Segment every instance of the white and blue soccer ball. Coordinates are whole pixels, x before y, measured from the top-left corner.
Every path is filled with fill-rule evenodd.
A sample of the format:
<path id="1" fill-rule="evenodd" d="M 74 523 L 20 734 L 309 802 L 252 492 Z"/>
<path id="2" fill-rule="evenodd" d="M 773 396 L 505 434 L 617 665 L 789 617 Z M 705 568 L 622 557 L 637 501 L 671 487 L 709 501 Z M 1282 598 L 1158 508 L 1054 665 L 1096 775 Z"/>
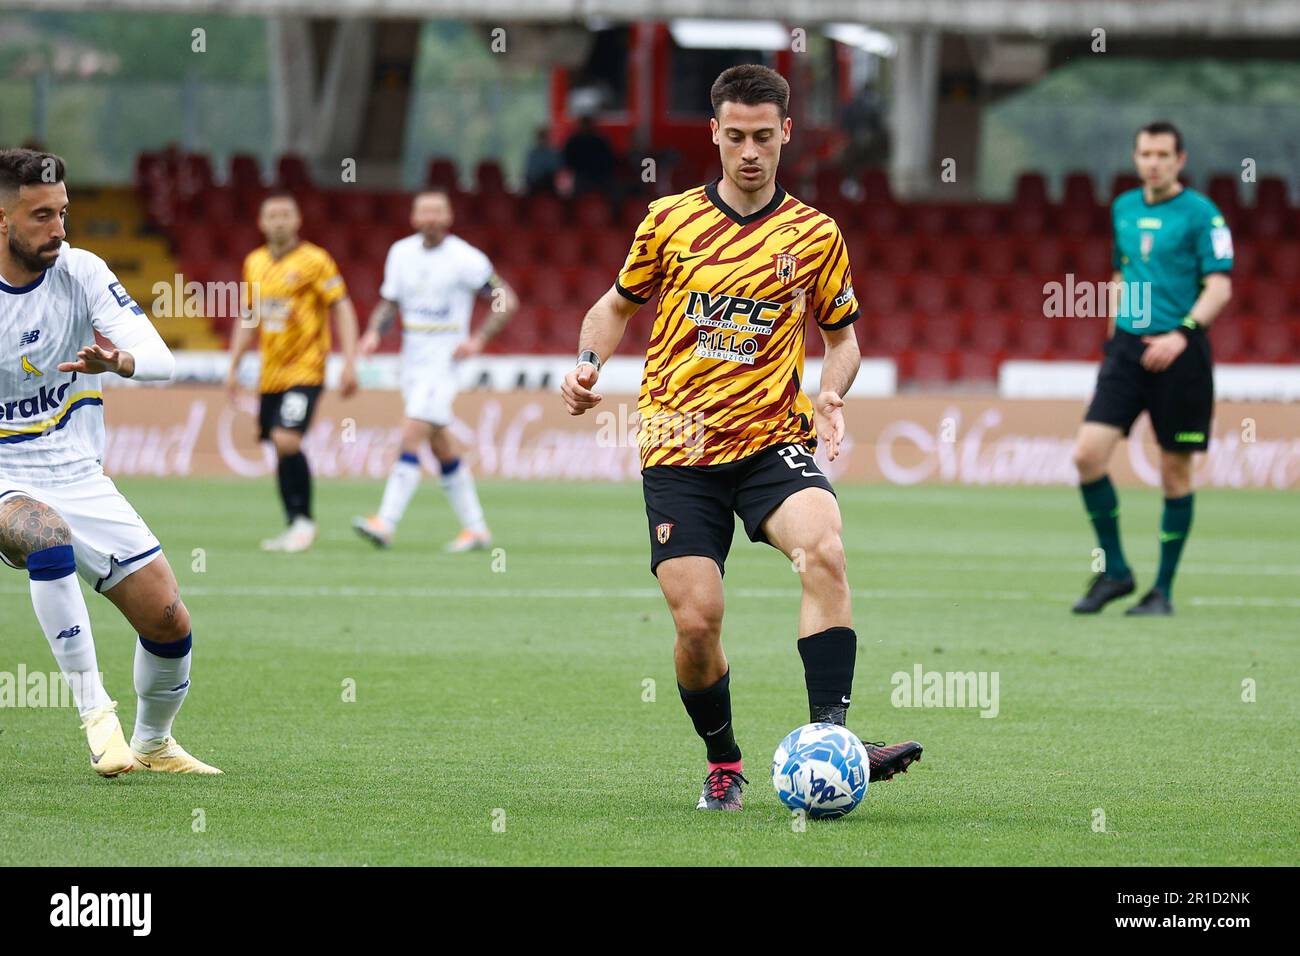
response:
<path id="1" fill-rule="evenodd" d="M 830 819 L 846 815 L 855 808 L 868 791 L 869 765 L 867 752 L 860 739 L 845 727 L 827 723 L 813 723 L 795 729 L 780 742 L 773 758 L 772 779 L 779 798 L 790 809 L 804 811 L 808 817 Z"/>

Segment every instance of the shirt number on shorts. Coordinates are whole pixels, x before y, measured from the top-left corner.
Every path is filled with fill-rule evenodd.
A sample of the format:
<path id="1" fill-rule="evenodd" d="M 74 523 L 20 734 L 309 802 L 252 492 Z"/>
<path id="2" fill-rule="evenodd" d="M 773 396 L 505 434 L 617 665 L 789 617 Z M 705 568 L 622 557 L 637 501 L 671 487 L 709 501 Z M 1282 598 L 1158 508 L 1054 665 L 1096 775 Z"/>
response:
<path id="1" fill-rule="evenodd" d="M 302 424 L 306 417 L 309 401 L 307 396 L 300 392 L 286 392 L 282 397 L 280 408 L 280 417 L 282 424 L 288 427 L 292 427 Z"/>
<path id="2" fill-rule="evenodd" d="M 785 461 L 788 467 L 793 470 L 802 470 L 801 474 L 804 478 L 822 475 L 813 458 L 801 445 L 790 445 L 780 449 L 779 454 Z M 811 471 L 805 469 L 811 467 Z"/>

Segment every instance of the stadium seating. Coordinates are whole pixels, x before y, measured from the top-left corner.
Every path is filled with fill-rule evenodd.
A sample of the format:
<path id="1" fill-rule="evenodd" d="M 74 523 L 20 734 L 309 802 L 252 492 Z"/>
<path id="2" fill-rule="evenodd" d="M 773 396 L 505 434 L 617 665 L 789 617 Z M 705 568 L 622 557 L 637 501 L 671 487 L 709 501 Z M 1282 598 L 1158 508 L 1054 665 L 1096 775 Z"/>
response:
<path id="1" fill-rule="evenodd" d="M 1104 320 L 1069 320 L 1043 317 L 1044 283 L 1106 281 L 1111 271 L 1108 199 L 1140 183 L 1132 176 L 1116 176 L 1108 192 L 1084 172 L 1065 176 L 1058 200 L 1041 174 L 1025 173 L 1016 179 L 1014 200 L 1007 203 L 899 202 L 879 170 L 862 176 L 862 201 L 844 198 L 838 170 L 814 174 L 808 190 L 840 224 L 849 247 L 863 317 L 856 329 L 865 354 L 896 356 L 904 384 L 991 381 L 1004 358 L 1097 359 L 1105 332 Z M 456 232 L 486 252 L 524 300 L 521 313 L 492 346 L 491 352 L 571 352 L 584 310 L 611 286 L 650 196 L 521 197 L 508 192 L 500 164 L 484 161 L 471 170 L 474 189 L 462 191 L 463 172 L 448 158 L 430 160 L 426 182 L 450 191 L 457 214 Z M 1236 175 L 1209 176 L 1206 187 L 1233 225 L 1237 253 L 1234 302 L 1212 333 L 1219 361 L 1294 362 L 1300 345 L 1300 209 L 1290 206 L 1285 182 L 1275 178 L 1242 187 Z M 260 243 L 254 213 L 268 186 L 252 156 L 233 156 L 220 183 L 207 157 L 172 153 L 141 154 L 135 165 L 135 189 L 144 217 L 167 238 L 187 278 L 237 279 L 243 255 Z M 409 195 L 391 191 L 318 189 L 301 157 L 283 156 L 274 166 L 274 181 L 298 195 L 307 237 L 331 250 L 338 260 L 363 319 L 376 302 L 384 258 L 391 243 L 408 232 Z M 630 323 L 626 343 L 640 346 L 648 337 L 654 313 L 647 306 Z M 809 355 L 822 354 L 822 345 L 809 319 Z M 674 174 L 694 180 L 701 170 L 680 168 Z M 217 335 L 228 335 L 228 323 L 212 323 Z"/>

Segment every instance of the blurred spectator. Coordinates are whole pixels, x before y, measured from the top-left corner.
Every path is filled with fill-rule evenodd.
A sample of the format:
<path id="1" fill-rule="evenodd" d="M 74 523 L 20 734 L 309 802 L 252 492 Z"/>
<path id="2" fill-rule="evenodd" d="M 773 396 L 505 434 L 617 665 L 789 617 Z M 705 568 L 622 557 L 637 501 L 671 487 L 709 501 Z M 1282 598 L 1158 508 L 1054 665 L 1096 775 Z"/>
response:
<path id="1" fill-rule="evenodd" d="M 613 190 L 616 159 L 612 146 L 596 129 L 591 116 L 584 116 L 580 121 L 578 130 L 573 133 L 564 145 L 563 156 L 565 165 L 573 174 L 575 195 L 590 192 L 603 192 L 609 195 Z"/>
<path id="2" fill-rule="evenodd" d="M 538 129 L 535 142 L 528 152 L 525 162 L 525 193 L 530 194 L 543 193 L 552 194 L 556 192 L 556 174 L 561 170 L 562 160 L 559 151 L 550 145 L 548 131 L 544 128 Z"/>
<path id="3" fill-rule="evenodd" d="M 841 158 L 841 165 L 846 177 L 855 178 L 865 169 L 886 167 L 889 159 L 889 137 L 885 119 L 886 106 L 882 97 L 871 83 L 866 83 L 843 108 L 840 120 L 842 128 L 850 139 Z"/>

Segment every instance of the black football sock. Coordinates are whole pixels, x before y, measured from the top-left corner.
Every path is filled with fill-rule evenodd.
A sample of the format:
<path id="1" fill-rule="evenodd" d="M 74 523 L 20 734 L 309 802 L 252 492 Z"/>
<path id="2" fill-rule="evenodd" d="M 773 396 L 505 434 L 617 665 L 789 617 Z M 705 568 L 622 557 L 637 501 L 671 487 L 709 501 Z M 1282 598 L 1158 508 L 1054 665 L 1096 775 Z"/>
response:
<path id="1" fill-rule="evenodd" d="M 697 732 L 706 744 L 708 761 L 712 763 L 732 763 L 741 761 L 741 753 L 734 736 L 729 689 L 729 669 L 718 682 L 708 688 L 692 691 L 678 685 L 680 696 Z"/>
<path id="2" fill-rule="evenodd" d="M 1085 509 L 1094 527 L 1098 542 L 1104 554 L 1105 564 L 1104 572 L 1107 577 L 1123 580 L 1131 574 L 1121 547 L 1118 517 L 1119 507 L 1116 491 L 1108 475 L 1104 475 L 1095 481 L 1081 484 L 1080 489 L 1085 505 Z"/>
<path id="3" fill-rule="evenodd" d="M 287 518 L 291 524 L 299 515 L 311 519 L 311 473 L 305 455 L 300 451 L 294 454 L 282 457 L 278 460 L 278 471 L 279 487 Z"/>
<path id="4" fill-rule="evenodd" d="M 805 668 L 805 678 L 809 702 L 810 722 L 822 722 L 845 726 L 846 712 L 849 705 L 855 664 L 857 639 L 854 630 L 848 627 L 836 626 L 800 639 L 797 643 Z"/>
<path id="5" fill-rule="evenodd" d="M 1165 498 L 1160 534 L 1160 558 L 1158 575 L 1156 585 L 1167 597 L 1171 597 L 1173 580 L 1183 548 L 1191 527 L 1193 512 L 1193 495 L 1189 494 L 1181 498 Z"/>

